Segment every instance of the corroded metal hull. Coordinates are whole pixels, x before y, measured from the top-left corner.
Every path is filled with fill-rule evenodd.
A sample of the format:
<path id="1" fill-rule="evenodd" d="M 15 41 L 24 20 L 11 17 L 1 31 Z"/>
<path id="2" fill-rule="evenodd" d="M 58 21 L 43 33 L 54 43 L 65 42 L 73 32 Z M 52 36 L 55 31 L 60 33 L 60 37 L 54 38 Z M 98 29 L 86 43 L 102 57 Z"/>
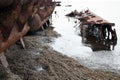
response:
<path id="1" fill-rule="evenodd" d="M 42 25 L 46 23 L 46 22 L 50 17 L 55 7 L 55 3 L 50 0 L 6 0 L 2 1 L 4 2 L 0 1 L 0 10 L 1 8 L 0 13 L 0 53 L 4 52 L 8 47 L 15 43 L 16 43 L 16 41 L 20 40 L 26 33 L 30 31 L 31 32 L 38 30 Z M 7 3 L 5 4 L 7 5 L 4 5 L 2 4 L 6 1 L 12 1 Z"/>
<path id="2" fill-rule="evenodd" d="M 44 24 L 50 19 L 51 15 L 53 12 L 55 8 L 55 3 L 53 2 L 51 2 L 48 4 L 49 3 L 44 1 L 42 5 L 36 8 L 37 11 L 35 15 L 33 15 L 33 16 L 29 22 L 29 24 L 31 28 L 30 27 L 30 32 L 33 32 L 37 30 L 41 27 L 42 27 L 43 23 Z M 37 10 L 37 8 L 38 8 L 38 9 Z"/>
<path id="3" fill-rule="evenodd" d="M 1 9 L 11 5 L 13 2 L 13 0 L 0 0 L 0 7 Z"/>

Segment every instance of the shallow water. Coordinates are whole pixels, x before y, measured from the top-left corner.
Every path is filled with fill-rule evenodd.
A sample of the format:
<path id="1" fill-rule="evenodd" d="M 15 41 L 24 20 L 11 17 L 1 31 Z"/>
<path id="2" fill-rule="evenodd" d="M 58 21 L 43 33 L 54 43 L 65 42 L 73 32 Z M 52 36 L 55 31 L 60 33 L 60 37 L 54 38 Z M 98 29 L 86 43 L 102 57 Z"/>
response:
<path id="1" fill-rule="evenodd" d="M 55 11 L 58 13 L 54 14 L 53 12 L 53 26 L 55 27 L 55 31 L 56 31 L 61 34 L 61 37 L 57 38 L 54 43 L 51 44 L 52 47 L 56 50 L 64 54 L 74 58 L 80 62 L 80 63 L 89 68 L 94 69 L 100 69 L 112 71 L 120 73 L 120 37 L 120 10 L 120 1 L 118 0 L 89 0 L 91 1 L 85 0 L 60 0 L 62 1 L 61 5 L 63 6 L 59 7 L 56 7 Z M 118 38 L 117 43 L 114 50 L 112 50 L 112 46 L 110 46 L 110 51 L 103 50 L 94 52 L 91 47 L 92 44 L 85 44 L 82 39 L 82 37 L 78 35 L 80 31 L 79 30 L 78 25 L 75 25 L 79 23 L 80 22 L 73 18 L 69 18 L 65 16 L 68 13 L 76 9 L 78 11 L 80 11 L 88 8 L 93 12 L 97 14 L 107 20 L 115 23 L 115 27 L 114 27 L 116 30 Z M 66 5 L 73 5 L 70 7 L 66 7 Z"/>

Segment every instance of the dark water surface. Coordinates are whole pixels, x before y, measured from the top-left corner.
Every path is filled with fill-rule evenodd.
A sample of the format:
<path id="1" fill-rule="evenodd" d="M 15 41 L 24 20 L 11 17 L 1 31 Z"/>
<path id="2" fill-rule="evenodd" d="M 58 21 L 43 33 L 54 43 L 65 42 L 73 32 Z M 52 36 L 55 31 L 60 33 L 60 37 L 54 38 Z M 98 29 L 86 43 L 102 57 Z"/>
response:
<path id="1" fill-rule="evenodd" d="M 51 44 L 52 47 L 56 50 L 64 54 L 74 58 L 80 62 L 80 63 L 89 68 L 94 69 L 101 69 L 110 71 L 119 72 L 120 74 L 120 1 L 118 0 L 81 0 L 60 0 L 62 1 L 61 5 L 63 6 L 59 7 L 56 7 L 55 11 L 58 13 L 54 14 L 53 12 L 53 26 L 54 26 L 56 31 L 61 34 L 61 37 L 57 38 L 54 43 Z M 78 11 L 80 11 L 88 8 L 93 12 L 97 14 L 107 20 L 111 22 L 115 23 L 115 27 L 112 27 L 116 29 L 117 34 L 118 38 L 117 43 L 113 46 L 114 45 L 109 45 L 109 51 L 107 50 L 93 51 L 93 48 L 90 46 L 93 46 L 94 42 L 95 41 L 87 43 L 89 44 L 84 43 L 84 42 L 81 36 L 78 35 L 80 31 L 77 24 L 80 22 L 73 18 L 69 18 L 65 16 L 68 13 L 76 9 Z M 71 7 L 66 5 L 72 5 Z M 113 48 L 114 46 L 114 50 L 112 50 Z"/>

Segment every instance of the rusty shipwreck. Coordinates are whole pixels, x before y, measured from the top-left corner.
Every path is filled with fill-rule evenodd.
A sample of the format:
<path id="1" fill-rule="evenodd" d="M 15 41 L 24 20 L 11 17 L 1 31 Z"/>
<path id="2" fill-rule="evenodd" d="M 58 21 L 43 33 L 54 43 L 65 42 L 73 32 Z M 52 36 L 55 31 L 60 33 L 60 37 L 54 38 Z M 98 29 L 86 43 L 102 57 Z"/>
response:
<path id="1" fill-rule="evenodd" d="M 52 13 L 53 13 L 55 6 L 55 2 L 54 2 L 51 0 L 2 0 L 4 1 L 0 1 L 0 59 L 2 63 L 5 66 L 3 67 L 7 67 L 8 65 L 8 64 L 4 55 L 5 50 L 11 46 L 11 45 L 16 43 L 19 39 L 20 40 L 23 46 L 24 49 L 25 47 L 25 45 L 22 38 L 23 37 L 29 32 L 34 32 L 40 29 L 40 28 L 44 29 L 44 26 L 49 26 L 50 22 L 50 18 Z"/>
<path id="2" fill-rule="evenodd" d="M 65 16 L 74 17 L 76 17 L 79 21 L 80 34 L 82 37 L 82 42 L 85 43 L 90 44 L 93 51 L 103 50 L 114 50 L 114 47 L 117 43 L 117 36 L 115 28 L 112 27 L 115 26 L 115 23 L 108 22 L 108 21 L 104 19 L 92 12 L 88 9 L 86 10 L 82 10 L 84 11 L 79 12 L 76 10 L 75 10 Z M 112 45 L 112 49 L 111 48 Z"/>

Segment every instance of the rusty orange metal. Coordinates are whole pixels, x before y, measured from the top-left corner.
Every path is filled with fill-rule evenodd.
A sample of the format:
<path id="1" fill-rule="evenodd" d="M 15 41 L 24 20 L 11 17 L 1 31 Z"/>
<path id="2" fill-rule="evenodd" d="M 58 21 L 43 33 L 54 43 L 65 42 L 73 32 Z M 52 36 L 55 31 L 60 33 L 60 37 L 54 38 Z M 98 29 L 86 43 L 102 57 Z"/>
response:
<path id="1" fill-rule="evenodd" d="M 39 29 L 42 25 L 46 23 L 47 19 L 48 21 L 55 8 L 55 2 L 52 2 L 52 0 L 24 0 L 26 1 L 22 0 L 10 0 L 8 1 L 12 1 L 7 4 L 8 5 L 3 5 L 3 4 L 0 0 L 0 10 L 1 8 L 0 13 L 0 55 L 3 52 L 13 44 L 14 44 L 24 36 L 26 36 L 24 35 L 28 33 L 27 32 L 31 31 L 35 31 Z M 6 6 L 10 6 L 8 7 L 6 9 Z M 12 5 L 9 4 L 13 3 L 12 4 Z M 8 0 L 4 0 L 6 1 Z"/>
<path id="2" fill-rule="evenodd" d="M 114 26 L 115 24 L 108 21 L 104 19 L 92 12 L 88 10 L 86 10 L 83 14 L 82 10 L 80 13 L 82 13 L 80 16 L 80 20 L 85 20 L 83 21 L 87 24 L 109 24 L 110 26 Z"/>

